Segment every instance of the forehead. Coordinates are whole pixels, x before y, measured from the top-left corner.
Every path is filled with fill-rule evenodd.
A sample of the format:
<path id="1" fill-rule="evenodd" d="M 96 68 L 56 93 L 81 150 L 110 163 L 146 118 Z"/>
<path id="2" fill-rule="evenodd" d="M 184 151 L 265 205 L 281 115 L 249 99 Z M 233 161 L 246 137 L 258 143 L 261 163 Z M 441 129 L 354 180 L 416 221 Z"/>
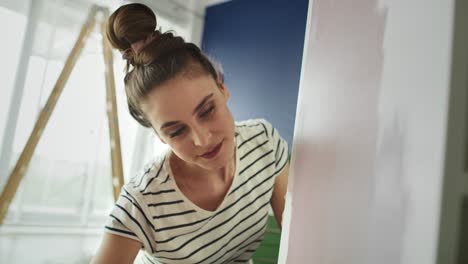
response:
<path id="1" fill-rule="evenodd" d="M 142 107 L 150 121 L 159 125 L 165 122 L 185 119 L 190 117 L 196 107 L 204 98 L 212 93 L 214 94 L 212 98 L 216 98 L 220 94 L 216 83 L 210 75 L 205 74 L 203 75 L 193 76 L 181 75 L 158 86 L 149 93 Z"/>

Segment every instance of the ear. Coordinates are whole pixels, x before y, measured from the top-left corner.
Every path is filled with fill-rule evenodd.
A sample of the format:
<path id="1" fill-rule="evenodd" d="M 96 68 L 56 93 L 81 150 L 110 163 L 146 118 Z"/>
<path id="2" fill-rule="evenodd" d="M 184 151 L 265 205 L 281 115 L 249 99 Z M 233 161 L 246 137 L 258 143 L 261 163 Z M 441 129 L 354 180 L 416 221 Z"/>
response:
<path id="1" fill-rule="evenodd" d="M 219 71 L 216 71 L 217 77 L 216 82 L 219 84 L 223 84 L 224 82 L 224 74 Z"/>
<path id="2" fill-rule="evenodd" d="M 228 101 L 230 97 L 230 93 L 228 89 L 227 88 L 224 83 L 218 83 L 218 86 L 221 92 L 224 96 L 226 99 L 226 101 Z"/>

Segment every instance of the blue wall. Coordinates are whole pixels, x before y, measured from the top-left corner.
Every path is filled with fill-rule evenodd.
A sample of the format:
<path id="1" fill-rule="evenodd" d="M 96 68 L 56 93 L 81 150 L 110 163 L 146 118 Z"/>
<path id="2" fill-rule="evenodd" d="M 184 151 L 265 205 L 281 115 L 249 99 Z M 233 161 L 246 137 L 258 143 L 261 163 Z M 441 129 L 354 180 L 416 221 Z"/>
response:
<path id="1" fill-rule="evenodd" d="M 223 65 L 225 76 L 225 82 L 231 93 L 230 107 L 236 121 L 254 118 L 265 118 L 271 122 L 288 142 L 290 147 L 292 143 L 301 65 L 308 5 L 308 0 L 235 0 L 207 8 L 202 43 L 202 48 L 205 52 Z"/>

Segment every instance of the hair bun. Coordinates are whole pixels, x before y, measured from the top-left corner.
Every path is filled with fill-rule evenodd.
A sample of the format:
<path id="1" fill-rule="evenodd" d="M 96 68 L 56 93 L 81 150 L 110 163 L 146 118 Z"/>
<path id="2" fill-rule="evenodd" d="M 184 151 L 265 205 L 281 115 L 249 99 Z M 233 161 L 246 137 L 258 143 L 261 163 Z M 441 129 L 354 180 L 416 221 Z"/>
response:
<path id="1" fill-rule="evenodd" d="M 150 8 L 142 4 L 136 3 L 120 6 L 108 19 L 106 36 L 113 47 L 121 51 L 125 51 L 131 48 L 131 44 L 145 39 L 154 32 L 157 25 L 156 16 Z"/>
<path id="2" fill-rule="evenodd" d="M 135 54 L 132 48 L 129 48 L 125 50 L 122 53 L 122 58 L 127 61 L 128 64 L 134 65 L 134 60 Z"/>
<path id="3" fill-rule="evenodd" d="M 135 64 L 147 64 L 164 57 L 169 55 L 173 52 L 182 48 L 184 48 L 185 44 L 186 44 L 183 38 L 179 36 L 174 36 L 173 32 L 166 32 L 158 35 L 150 42 L 144 47 L 135 59 Z"/>

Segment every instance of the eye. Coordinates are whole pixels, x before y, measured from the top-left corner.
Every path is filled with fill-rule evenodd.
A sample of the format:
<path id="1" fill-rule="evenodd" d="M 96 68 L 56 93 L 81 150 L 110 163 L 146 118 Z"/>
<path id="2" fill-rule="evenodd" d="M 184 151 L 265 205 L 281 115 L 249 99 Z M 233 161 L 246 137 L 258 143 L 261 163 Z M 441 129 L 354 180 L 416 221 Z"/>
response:
<path id="1" fill-rule="evenodd" d="M 185 128 L 183 127 L 178 129 L 174 132 L 169 134 L 170 137 L 172 138 L 176 137 L 180 135 L 184 132 Z"/>
<path id="2" fill-rule="evenodd" d="M 200 117 L 204 118 L 209 116 L 210 114 L 214 112 L 215 108 L 215 106 L 212 106 L 210 107 L 205 111 L 200 114 Z"/>

